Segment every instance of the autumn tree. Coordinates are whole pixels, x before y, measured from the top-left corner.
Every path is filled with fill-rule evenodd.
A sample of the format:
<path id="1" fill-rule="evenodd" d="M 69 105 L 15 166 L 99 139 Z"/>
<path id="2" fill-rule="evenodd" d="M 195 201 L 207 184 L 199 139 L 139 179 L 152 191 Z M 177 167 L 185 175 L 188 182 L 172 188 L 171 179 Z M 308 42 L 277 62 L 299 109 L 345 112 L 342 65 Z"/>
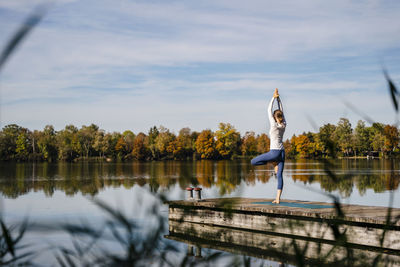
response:
<path id="1" fill-rule="evenodd" d="M 131 157 L 131 153 L 133 149 L 134 140 L 135 136 L 133 132 L 129 130 L 127 130 L 122 133 L 115 146 L 115 149 L 119 158 L 125 160 L 130 158 Z"/>
<path id="2" fill-rule="evenodd" d="M 215 147 L 219 154 L 222 158 L 230 158 L 234 155 L 237 155 L 240 147 L 240 133 L 236 131 L 236 130 L 231 124 L 227 123 L 220 123 L 219 126 L 219 130 L 217 130 L 215 134 L 216 138 L 216 143 Z"/>
<path id="3" fill-rule="evenodd" d="M 108 133 L 106 134 L 104 130 L 99 130 L 96 134 L 93 145 L 93 148 L 96 150 L 100 157 L 104 157 L 111 154 L 111 143 L 112 135 Z"/>
<path id="4" fill-rule="evenodd" d="M 308 136 L 304 133 L 294 138 L 294 144 L 296 151 L 298 154 L 300 158 L 309 158 L 312 153 L 313 148 L 312 143 Z"/>
<path id="5" fill-rule="evenodd" d="M 159 132 L 156 138 L 155 137 L 155 141 L 154 145 L 156 150 L 156 158 L 162 158 L 166 157 L 168 152 L 168 148 L 171 142 L 173 142 L 176 138 L 177 137 L 166 128 L 162 126 L 160 126 L 158 130 Z"/>
<path id="6" fill-rule="evenodd" d="M 297 153 L 296 152 L 294 142 L 295 135 L 293 135 L 293 136 L 290 140 L 288 139 L 283 143 L 285 151 L 285 154 L 286 158 L 293 159 L 295 158 Z M 293 144 L 292 142 L 293 139 Z"/>
<path id="7" fill-rule="evenodd" d="M 260 154 L 268 152 L 270 149 L 270 139 L 267 135 L 263 133 L 263 134 L 257 136 L 256 140 L 257 144 L 257 153 Z"/>
<path id="8" fill-rule="evenodd" d="M 133 145 L 132 154 L 133 158 L 137 160 L 146 160 L 151 152 L 150 151 L 148 147 L 149 138 L 143 133 L 141 132 L 135 137 Z"/>
<path id="9" fill-rule="evenodd" d="M 257 150 L 257 141 L 255 135 L 255 133 L 251 131 L 252 132 L 246 132 L 242 139 L 241 146 L 241 151 L 242 155 L 255 155 L 258 153 Z"/>
<path id="10" fill-rule="evenodd" d="M 123 158 L 127 151 L 126 152 L 127 145 L 125 141 L 123 136 L 121 136 L 118 140 L 115 146 L 115 150 L 117 153 L 119 159 Z"/>
<path id="11" fill-rule="evenodd" d="M 193 145 L 192 134 L 190 128 L 182 128 L 179 133 L 178 137 L 174 140 L 170 142 L 169 146 L 167 147 L 167 151 L 172 154 L 174 159 L 184 159 L 192 156 L 193 154 Z"/>
<path id="12" fill-rule="evenodd" d="M 396 126 L 387 125 L 383 128 L 384 144 L 384 151 L 388 153 L 393 152 L 395 148 L 397 148 L 399 144 L 399 132 Z"/>
<path id="13" fill-rule="evenodd" d="M 199 135 L 197 139 L 195 144 L 196 148 L 196 151 L 201 158 L 204 159 L 212 159 L 216 157 L 217 153 L 215 146 L 214 134 L 211 130 L 207 129 L 208 130 L 203 130 Z"/>

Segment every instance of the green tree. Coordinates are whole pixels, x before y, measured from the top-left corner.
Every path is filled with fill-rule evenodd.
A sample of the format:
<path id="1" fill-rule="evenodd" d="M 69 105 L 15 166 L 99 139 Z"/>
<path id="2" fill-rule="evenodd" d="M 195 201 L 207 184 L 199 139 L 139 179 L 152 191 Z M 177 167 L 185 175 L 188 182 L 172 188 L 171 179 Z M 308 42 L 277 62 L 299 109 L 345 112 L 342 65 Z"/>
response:
<path id="1" fill-rule="evenodd" d="M 112 157 L 113 155 L 114 150 L 113 141 L 113 135 L 109 133 L 105 133 L 105 131 L 103 130 L 99 130 L 96 134 L 94 142 L 93 147 L 97 152 L 100 157 Z"/>
<path id="2" fill-rule="evenodd" d="M 173 142 L 176 138 L 177 137 L 166 128 L 162 126 L 161 125 L 158 129 L 159 133 L 156 138 L 155 141 L 154 145 L 156 150 L 156 158 L 164 158 L 167 156 L 168 152 L 168 148 L 171 142 Z"/>
<path id="3" fill-rule="evenodd" d="M 151 153 L 151 155 L 153 159 L 158 158 L 156 146 L 155 148 L 155 141 L 158 135 L 159 135 L 159 131 L 156 126 L 154 126 L 149 130 L 148 135 L 148 146 Z"/>
<path id="4" fill-rule="evenodd" d="M 344 154 L 348 156 L 351 151 L 352 147 L 352 130 L 351 125 L 348 119 L 346 118 L 340 118 L 340 119 L 334 133 L 334 137 L 337 142 L 339 150 Z"/>
<path id="5" fill-rule="evenodd" d="M 78 138 L 80 143 L 81 151 L 81 156 L 85 156 L 87 159 L 94 151 L 94 150 L 93 146 L 97 132 L 99 129 L 98 125 L 92 124 L 89 126 L 85 126 L 84 124 L 78 132 Z"/>
<path id="6" fill-rule="evenodd" d="M 58 156 L 60 160 L 65 160 L 70 161 L 78 157 L 82 150 L 78 135 L 78 129 L 73 125 L 67 125 L 64 130 L 61 131 L 57 133 L 56 137 L 57 141 L 58 153 L 59 151 Z"/>
<path id="7" fill-rule="evenodd" d="M 17 160 L 22 161 L 24 161 L 28 159 L 29 153 L 30 152 L 29 150 L 31 146 L 29 138 L 28 131 L 23 130 L 18 136 L 16 142 L 15 156 Z"/>
<path id="8" fill-rule="evenodd" d="M 19 126 L 15 124 L 5 125 L 0 133 L 0 156 L 1 160 L 11 160 L 16 159 L 16 155 L 17 141 L 18 137 L 24 130 L 24 128 Z"/>
<path id="9" fill-rule="evenodd" d="M 125 131 L 124 131 L 122 135 L 123 135 L 124 140 L 126 144 L 126 148 L 125 149 L 127 154 L 131 153 L 132 152 L 135 136 L 135 135 L 132 131 L 128 130 L 127 130 Z"/>
<path id="10" fill-rule="evenodd" d="M 200 134 L 200 133 L 196 131 L 192 131 L 190 136 L 191 140 L 193 154 L 196 150 L 196 143 L 197 139 Z"/>
<path id="11" fill-rule="evenodd" d="M 368 152 L 372 149 L 371 148 L 370 132 L 368 129 L 365 125 L 365 121 L 359 120 L 356 127 L 354 131 L 354 139 L 355 151 L 359 153 L 363 153 Z"/>
<path id="12" fill-rule="evenodd" d="M 240 134 L 231 124 L 227 123 L 220 123 L 219 126 L 219 130 L 217 130 L 215 134 L 216 138 L 216 148 L 218 152 L 221 156 L 223 158 L 230 158 L 234 155 L 237 155 L 239 151 L 240 145 Z"/>
<path id="13" fill-rule="evenodd" d="M 369 140 L 371 144 L 373 150 L 378 152 L 382 152 L 383 151 L 384 141 L 383 131 L 384 125 L 381 123 L 373 123 L 371 127 L 368 127 L 369 135 Z"/>
<path id="14" fill-rule="evenodd" d="M 51 125 L 46 125 L 42 132 L 38 133 L 37 141 L 36 141 L 39 151 L 45 161 L 52 161 L 56 160 L 58 156 L 58 152 L 56 136 L 56 131 L 55 131 L 53 126 Z"/>
<path id="15" fill-rule="evenodd" d="M 336 155 L 336 150 L 337 144 L 334 138 L 334 134 L 336 130 L 336 126 L 328 123 L 319 128 L 319 131 L 317 135 L 317 141 L 320 145 L 321 149 L 323 155 L 325 155 L 329 157 L 335 157 Z"/>
<path id="16" fill-rule="evenodd" d="M 307 137 L 310 143 L 309 146 L 309 157 L 315 158 L 320 156 L 322 154 L 323 146 L 319 141 L 318 136 L 318 134 L 310 132 L 309 132 L 305 134 Z"/>
<path id="17" fill-rule="evenodd" d="M 372 147 L 374 151 L 382 152 L 383 150 L 384 145 L 385 141 L 383 134 L 379 132 L 377 132 L 373 135 L 372 142 Z"/>

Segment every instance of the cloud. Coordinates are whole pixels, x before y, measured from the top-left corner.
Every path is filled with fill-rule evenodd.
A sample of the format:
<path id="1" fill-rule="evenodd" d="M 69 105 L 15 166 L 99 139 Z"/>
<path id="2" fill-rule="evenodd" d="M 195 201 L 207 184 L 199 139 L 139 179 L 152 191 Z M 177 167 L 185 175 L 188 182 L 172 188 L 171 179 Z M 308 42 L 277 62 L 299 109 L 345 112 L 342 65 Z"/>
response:
<path id="1" fill-rule="evenodd" d="M 290 1 L 285 3 L 270 1 L 203 1 L 199 2 L 161 1 L 61 1 L 56 4 L 8 63 L 1 77 L 2 103 L 2 123 L 17 123 L 37 129 L 49 123 L 62 127 L 67 123 L 86 124 L 93 122 L 109 130 L 129 129 L 144 131 L 152 125 L 162 124 L 175 130 L 187 126 L 197 129 L 215 127 L 221 121 L 232 122 L 242 131 L 252 130 L 263 131 L 267 128 L 264 116 L 266 99 L 275 87 L 281 88 L 291 125 L 290 133 L 311 130 L 306 118 L 307 114 L 317 117 L 315 122 L 335 121 L 343 115 L 352 116 L 342 103 L 342 98 L 352 101 L 368 114 L 386 122 L 392 119 L 383 115 L 391 111 L 381 90 L 385 84 L 379 68 L 380 58 L 388 58 L 388 69 L 394 71 L 399 70 L 396 59 L 400 55 L 398 49 L 400 23 L 397 18 L 400 4 L 375 1 L 362 2 L 346 1 L 322 2 L 316 1 Z M 1 31 L 0 43 L 4 43 L 12 28 L 16 28 L 32 7 L 29 1 L 14 3 L 3 1 L 0 6 L 0 23 L 5 26 Z"/>

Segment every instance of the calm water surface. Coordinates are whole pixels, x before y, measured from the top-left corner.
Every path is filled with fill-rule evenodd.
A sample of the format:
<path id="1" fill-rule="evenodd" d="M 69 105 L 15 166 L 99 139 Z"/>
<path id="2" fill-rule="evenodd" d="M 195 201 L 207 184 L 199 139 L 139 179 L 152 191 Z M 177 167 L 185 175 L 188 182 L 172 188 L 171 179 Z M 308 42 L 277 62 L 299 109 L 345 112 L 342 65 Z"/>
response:
<path id="1" fill-rule="evenodd" d="M 271 165 L 252 167 L 247 159 L 233 161 L 182 161 L 113 163 L 86 162 L 78 163 L 20 163 L 0 163 L 0 187 L 2 215 L 8 223 L 21 221 L 26 216 L 32 222 L 56 224 L 60 222 L 75 222 L 84 219 L 96 225 L 103 221 L 104 213 L 90 200 L 94 197 L 105 201 L 114 207 L 139 220 L 146 222 L 146 213 L 142 210 L 151 204 L 154 198 L 148 192 L 165 194 L 168 199 L 183 199 L 185 195 L 184 189 L 188 186 L 198 186 L 203 188 L 203 198 L 226 197 L 237 196 L 257 198 L 271 198 L 275 196 L 277 183 Z M 328 175 L 323 162 L 310 160 L 287 161 L 285 165 L 284 178 L 283 199 L 310 200 L 331 202 L 328 193 L 337 196 L 345 203 L 380 206 L 388 206 L 393 195 L 393 206 L 400 209 L 400 193 L 399 189 L 400 175 L 400 163 L 396 160 L 374 160 L 339 160 L 331 161 L 329 167 L 334 176 Z M 66 240 L 65 234 L 53 234 L 45 243 L 55 245 Z M 43 233 L 28 234 L 28 239 L 35 242 L 43 237 Z M 167 218 L 168 211 L 165 206 L 160 210 Z M 42 260 L 49 256 L 43 253 Z"/>

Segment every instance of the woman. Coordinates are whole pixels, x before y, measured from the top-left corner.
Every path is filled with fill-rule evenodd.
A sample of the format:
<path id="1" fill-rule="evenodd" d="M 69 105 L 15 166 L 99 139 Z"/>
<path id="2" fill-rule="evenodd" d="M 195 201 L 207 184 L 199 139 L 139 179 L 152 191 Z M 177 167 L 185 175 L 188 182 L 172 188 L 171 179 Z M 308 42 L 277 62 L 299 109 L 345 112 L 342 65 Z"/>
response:
<path id="1" fill-rule="evenodd" d="M 251 160 L 251 165 L 262 165 L 271 162 L 275 162 L 275 171 L 277 175 L 278 182 L 276 199 L 272 202 L 279 204 L 283 186 L 283 180 L 282 173 L 284 168 L 285 154 L 283 143 L 283 135 L 285 131 L 286 126 L 286 122 L 283 113 L 283 107 L 279 97 L 278 89 L 276 88 L 273 96 L 268 107 L 268 116 L 270 124 L 270 151 L 256 157 Z M 278 109 L 272 112 L 273 103 L 276 98 L 278 105 Z"/>

